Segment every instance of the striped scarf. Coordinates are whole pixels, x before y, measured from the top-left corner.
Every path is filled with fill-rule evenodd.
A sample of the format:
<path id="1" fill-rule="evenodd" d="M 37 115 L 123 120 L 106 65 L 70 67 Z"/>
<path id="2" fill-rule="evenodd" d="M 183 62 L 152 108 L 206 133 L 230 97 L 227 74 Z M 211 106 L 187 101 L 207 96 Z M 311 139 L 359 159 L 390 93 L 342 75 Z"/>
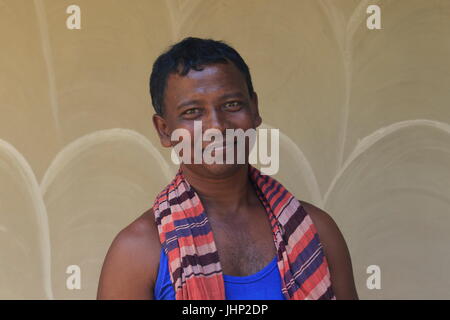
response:
<path id="1" fill-rule="evenodd" d="M 177 300 L 225 300 L 225 290 L 222 270 L 212 232 L 206 213 L 199 197 L 184 177 L 180 168 L 174 179 L 156 198 L 153 207 L 162 247 L 168 257 L 171 282 L 174 286 Z M 329 269 L 317 231 L 310 218 L 297 199 L 278 182 L 269 176 L 261 174 L 259 170 L 249 165 L 249 177 L 266 212 L 270 221 L 277 250 L 277 263 L 282 282 L 282 292 L 286 299 L 298 300 L 317 299 L 336 299 L 331 286 Z"/>

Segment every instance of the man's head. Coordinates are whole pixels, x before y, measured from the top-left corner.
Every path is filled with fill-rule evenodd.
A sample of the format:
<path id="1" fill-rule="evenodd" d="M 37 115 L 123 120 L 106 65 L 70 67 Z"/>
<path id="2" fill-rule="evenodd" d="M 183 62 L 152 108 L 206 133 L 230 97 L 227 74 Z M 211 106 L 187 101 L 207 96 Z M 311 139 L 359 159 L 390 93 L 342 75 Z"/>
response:
<path id="1" fill-rule="evenodd" d="M 217 129 L 225 135 L 225 129 L 241 129 L 245 130 L 258 127 L 262 120 L 259 115 L 257 96 L 253 89 L 249 68 L 239 54 L 232 48 L 223 42 L 209 39 L 187 38 L 172 46 L 155 61 L 150 79 L 150 92 L 155 112 L 153 121 L 163 146 L 172 147 L 178 143 L 170 140 L 173 131 L 180 128 L 188 130 L 194 136 L 194 121 L 201 121 L 203 131 L 213 128 Z M 237 165 L 214 164 L 210 165 L 203 164 L 199 165 L 190 165 L 190 169 L 212 176 L 225 175 L 237 169 Z M 202 145 L 204 149 L 208 142 Z"/>
<path id="2" fill-rule="evenodd" d="M 210 39 L 204 39 L 188 37 L 170 47 L 167 51 L 158 57 L 154 63 L 150 79 L 150 93 L 152 101 L 156 114 L 163 115 L 164 111 L 164 95 L 167 84 L 168 76 L 173 73 L 177 73 L 181 76 L 185 76 L 191 69 L 198 70 L 204 66 L 214 64 L 232 62 L 238 68 L 245 80 L 247 85 L 249 95 L 252 96 L 254 92 L 250 73 L 247 65 L 237 51 L 222 41 L 218 41 Z"/>

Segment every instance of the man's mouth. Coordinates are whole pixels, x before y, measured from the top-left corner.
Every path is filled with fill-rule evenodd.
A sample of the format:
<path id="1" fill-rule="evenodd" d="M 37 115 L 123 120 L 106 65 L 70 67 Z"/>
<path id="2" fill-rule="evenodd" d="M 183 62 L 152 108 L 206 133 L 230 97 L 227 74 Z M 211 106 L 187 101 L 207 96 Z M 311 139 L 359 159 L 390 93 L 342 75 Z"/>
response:
<path id="1" fill-rule="evenodd" d="M 204 147 L 202 150 L 203 151 L 208 147 L 211 149 L 209 150 L 213 150 L 216 152 L 222 152 L 226 150 L 227 149 L 235 148 L 237 144 L 237 143 L 236 139 L 234 142 L 230 144 L 222 143 L 215 143 L 213 142 Z"/>

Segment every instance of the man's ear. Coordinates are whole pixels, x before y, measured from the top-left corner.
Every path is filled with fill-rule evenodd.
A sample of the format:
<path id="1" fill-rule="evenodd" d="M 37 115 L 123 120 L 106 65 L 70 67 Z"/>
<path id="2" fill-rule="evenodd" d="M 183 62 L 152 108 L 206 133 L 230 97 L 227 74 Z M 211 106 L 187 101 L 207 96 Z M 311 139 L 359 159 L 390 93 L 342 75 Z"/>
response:
<path id="1" fill-rule="evenodd" d="M 258 102 L 258 97 L 256 92 L 253 92 L 253 95 L 251 99 L 252 100 L 252 104 L 254 108 L 255 126 L 255 127 L 259 127 L 261 125 L 262 121 L 262 119 L 259 113 Z"/>
<path id="2" fill-rule="evenodd" d="M 170 133 L 165 119 L 161 116 L 157 114 L 154 114 L 152 118 L 153 122 L 153 124 L 159 136 L 161 144 L 164 147 L 172 147 L 171 141 L 170 138 Z"/>

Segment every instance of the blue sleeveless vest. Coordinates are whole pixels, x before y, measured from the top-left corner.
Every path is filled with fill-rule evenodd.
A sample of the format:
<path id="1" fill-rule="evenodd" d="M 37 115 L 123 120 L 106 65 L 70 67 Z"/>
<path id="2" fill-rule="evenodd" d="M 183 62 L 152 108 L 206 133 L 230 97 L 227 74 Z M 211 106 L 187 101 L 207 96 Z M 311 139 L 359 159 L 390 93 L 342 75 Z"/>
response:
<path id="1" fill-rule="evenodd" d="M 227 300 L 286 300 L 281 291 L 282 286 L 281 281 L 281 277 L 277 265 L 277 258 L 275 257 L 266 267 L 254 274 L 242 277 L 236 276 L 224 275 L 225 294 Z M 154 290 L 154 300 L 175 300 L 175 292 L 170 279 L 168 264 L 168 259 L 163 249 L 161 249 L 159 268 Z"/>

